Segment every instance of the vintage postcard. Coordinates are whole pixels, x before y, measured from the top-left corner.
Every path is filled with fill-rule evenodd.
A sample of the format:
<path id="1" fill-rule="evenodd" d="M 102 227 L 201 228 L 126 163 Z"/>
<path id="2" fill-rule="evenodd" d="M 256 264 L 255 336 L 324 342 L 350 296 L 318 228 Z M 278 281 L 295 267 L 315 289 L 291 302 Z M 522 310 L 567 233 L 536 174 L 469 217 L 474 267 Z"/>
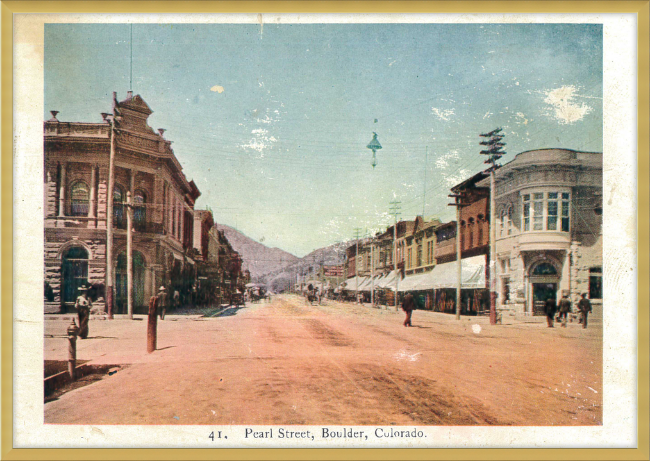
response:
<path id="1" fill-rule="evenodd" d="M 629 15 L 348 15 L 234 14 L 230 15 L 16 15 L 15 20 L 15 172 L 14 443 L 16 447 L 368 448 L 511 447 L 636 447 L 636 136 L 636 17 Z"/>

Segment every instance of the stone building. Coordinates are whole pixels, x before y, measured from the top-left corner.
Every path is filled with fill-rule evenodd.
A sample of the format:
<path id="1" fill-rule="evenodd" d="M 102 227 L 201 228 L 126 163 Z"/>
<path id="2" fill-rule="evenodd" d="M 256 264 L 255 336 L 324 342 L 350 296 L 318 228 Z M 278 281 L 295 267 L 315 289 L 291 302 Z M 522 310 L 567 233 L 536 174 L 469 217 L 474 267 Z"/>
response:
<path id="1" fill-rule="evenodd" d="M 565 149 L 541 149 L 521 153 L 496 171 L 496 265 L 498 301 L 499 309 L 526 315 L 543 315 L 543 303 L 550 297 L 558 299 L 567 292 L 575 306 L 581 293 L 588 293 L 596 315 L 602 314 L 602 153 L 582 152 Z M 489 178 L 477 183 L 483 187 L 489 187 Z"/>
<path id="2" fill-rule="evenodd" d="M 130 192 L 133 205 L 133 257 L 134 307 L 136 312 L 145 305 L 161 284 L 178 290 L 184 298 L 191 289 L 195 275 L 194 262 L 190 255 L 193 246 L 194 204 L 200 193 L 193 182 L 187 180 L 168 140 L 164 138 L 162 128 L 156 133 L 146 122 L 152 111 L 142 98 L 129 92 L 125 100 L 118 102 L 115 97 L 113 103 L 121 119 L 116 123 L 115 142 L 115 186 L 111 199 L 108 190 L 108 178 L 111 126 L 105 114 L 103 123 L 60 122 L 52 110 L 53 117 L 44 124 L 45 312 L 64 312 L 73 306 L 79 285 L 91 284 L 97 310 L 103 309 L 105 295 L 107 200 L 113 199 L 114 237 L 114 266 L 115 314 L 126 311 L 126 195 Z"/>

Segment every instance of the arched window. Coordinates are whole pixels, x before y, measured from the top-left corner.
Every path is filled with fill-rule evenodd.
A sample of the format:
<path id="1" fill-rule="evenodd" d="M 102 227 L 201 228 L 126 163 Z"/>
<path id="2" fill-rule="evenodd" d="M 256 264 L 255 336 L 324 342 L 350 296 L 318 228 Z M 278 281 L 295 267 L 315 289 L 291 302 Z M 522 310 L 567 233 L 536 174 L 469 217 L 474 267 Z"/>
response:
<path id="1" fill-rule="evenodd" d="M 119 186 L 115 184 L 113 195 L 113 211 L 114 227 L 122 229 L 126 229 L 126 220 L 124 202 L 125 204 L 125 198 L 124 190 Z"/>
<path id="2" fill-rule="evenodd" d="M 79 294 L 78 288 L 87 283 L 88 271 L 88 253 L 85 248 L 76 246 L 67 250 L 64 254 L 62 260 L 63 296 L 63 302 L 74 302 Z"/>
<path id="3" fill-rule="evenodd" d="M 146 231 L 146 197 L 145 193 L 141 190 L 136 190 L 134 196 L 133 202 L 134 208 L 134 226 L 137 231 L 144 232 Z"/>
<path id="4" fill-rule="evenodd" d="M 537 265 L 533 270 L 531 275 L 536 276 L 557 275 L 557 271 L 555 267 L 551 264 L 547 262 L 542 262 Z"/>
<path id="5" fill-rule="evenodd" d="M 505 234 L 506 223 L 508 210 L 507 209 L 503 209 L 500 216 L 499 229 L 499 237 L 503 237 Z"/>
<path id="6" fill-rule="evenodd" d="M 470 218 L 468 221 L 468 248 L 472 248 L 474 245 L 474 218 Z"/>
<path id="7" fill-rule="evenodd" d="M 507 235 L 512 235 L 513 219 L 513 207 L 509 206 L 507 210 L 507 218 L 506 225 Z"/>
<path id="8" fill-rule="evenodd" d="M 70 214 L 73 216 L 87 216 L 89 208 L 89 189 L 87 184 L 83 181 L 78 181 L 73 183 L 70 190 Z"/>

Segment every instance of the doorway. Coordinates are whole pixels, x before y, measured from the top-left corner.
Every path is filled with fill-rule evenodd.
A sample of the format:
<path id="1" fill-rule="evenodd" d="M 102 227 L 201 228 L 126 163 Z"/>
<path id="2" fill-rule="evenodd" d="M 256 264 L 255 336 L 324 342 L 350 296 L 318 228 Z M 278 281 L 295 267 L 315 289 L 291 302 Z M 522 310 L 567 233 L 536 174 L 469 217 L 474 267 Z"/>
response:
<path id="1" fill-rule="evenodd" d="M 546 301 L 550 298 L 557 300 L 557 283 L 532 283 L 533 291 L 533 315 L 546 315 L 544 309 Z"/>
<path id="2" fill-rule="evenodd" d="M 118 255 L 115 274 L 115 302 L 117 314 L 127 314 L 127 275 L 126 254 L 123 252 Z M 134 310 L 144 305 L 145 269 L 145 261 L 143 255 L 137 251 L 133 251 L 133 304 Z"/>

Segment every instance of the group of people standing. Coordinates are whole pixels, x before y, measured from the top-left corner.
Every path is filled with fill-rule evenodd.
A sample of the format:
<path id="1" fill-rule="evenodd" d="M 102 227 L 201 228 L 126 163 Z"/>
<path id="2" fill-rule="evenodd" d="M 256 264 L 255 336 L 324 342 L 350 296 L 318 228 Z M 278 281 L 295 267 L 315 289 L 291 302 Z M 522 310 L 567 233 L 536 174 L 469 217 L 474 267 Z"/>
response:
<path id="1" fill-rule="evenodd" d="M 559 311 L 559 321 L 561 321 L 561 325 L 566 328 L 568 315 L 572 310 L 571 302 L 569 299 L 567 294 L 564 294 L 558 304 L 554 298 L 548 298 L 545 304 L 544 310 L 547 318 L 547 324 L 549 328 L 553 328 L 556 313 Z M 581 315 L 579 322 L 583 324 L 583 328 L 587 328 L 588 320 L 588 314 L 592 312 L 592 306 L 590 301 L 587 297 L 587 293 L 583 293 L 577 307 Z"/>

